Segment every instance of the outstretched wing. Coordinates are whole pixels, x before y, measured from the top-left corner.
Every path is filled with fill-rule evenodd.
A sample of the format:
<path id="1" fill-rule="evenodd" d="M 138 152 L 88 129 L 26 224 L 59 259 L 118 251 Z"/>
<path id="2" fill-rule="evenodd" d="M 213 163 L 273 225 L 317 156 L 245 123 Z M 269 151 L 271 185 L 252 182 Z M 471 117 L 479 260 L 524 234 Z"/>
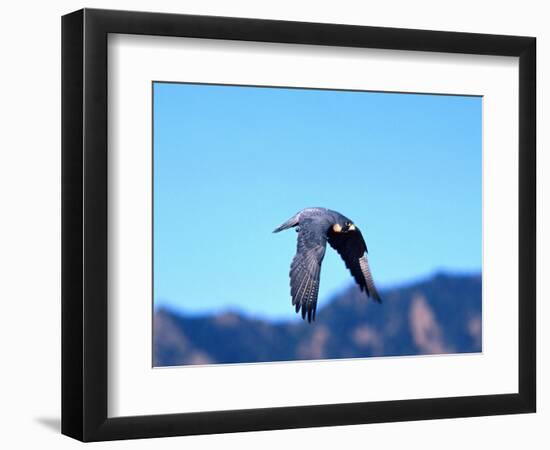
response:
<path id="1" fill-rule="evenodd" d="M 375 286 L 369 266 L 367 256 L 367 247 L 359 229 L 355 228 L 353 231 L 349 231 L 345 233 L 329 232 L 328 239 L 329 244 L 338 252 L 344 261 L 346 266 L 349 270 L 362 291 L 365 290 L 368 296 L 380 303 L 381 299 Z"/>
<path id="2" fill-rule="evenodd" d="M 308 323 L 315 319 L 317 300 L 319 288 L 320 274 L 321 264 L 324 257 L 326 246 L 326 240 L 321 227 L 317 226 L 316 221 L 310 219 L 300 220 L 297 247 L 297 252 L 292 261 L 290 272 L 290 280 L 292 303 L 295 307 L 297 312 L 301 310 L 302 318 L 305 319 L 307 314 Z"/>

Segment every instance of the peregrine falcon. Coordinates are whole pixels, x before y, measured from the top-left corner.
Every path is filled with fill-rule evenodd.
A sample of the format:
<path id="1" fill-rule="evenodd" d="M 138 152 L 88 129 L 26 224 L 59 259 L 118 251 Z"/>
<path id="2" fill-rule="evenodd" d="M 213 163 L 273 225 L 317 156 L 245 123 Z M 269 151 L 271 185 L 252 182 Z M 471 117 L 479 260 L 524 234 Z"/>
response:
<path id="1" fill-rule="evenodd" d="M 294 227 L 298 233 L 297 246 L 297 251 L 291 264 L 290 273 L 290 280 L 292 303 L 295 307 L 297 313 L 301 310 L 302 318 L 311 322 L 315 317 L 320 278 L 321 263 L 324 257 L 327 242 L 338 252 L 360 288 L 369 297 L 380 303 L 381 299 L 375 286 L 369 267 L 367 256 L 367 247 L 360 231 L 351 220 L 339 213 L 325 208 L 306 208 L 299 212 L 273 231 L 275 233 Z"/>

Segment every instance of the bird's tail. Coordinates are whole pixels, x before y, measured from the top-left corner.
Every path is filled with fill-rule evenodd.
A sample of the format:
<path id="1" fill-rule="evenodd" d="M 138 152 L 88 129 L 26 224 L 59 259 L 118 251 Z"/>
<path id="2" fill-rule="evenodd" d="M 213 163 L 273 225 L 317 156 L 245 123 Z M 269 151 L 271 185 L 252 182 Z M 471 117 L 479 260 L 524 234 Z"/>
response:
<path id="1" fill-rule="evenodd" d="M 299 214 L 296 214 L 296 215 L 289 219 L 281 225 L 274 230 L 273 229 L 273 233 L 277 233 L 281 231 L 285 230 L 298 225 L 298 220 Z"/>

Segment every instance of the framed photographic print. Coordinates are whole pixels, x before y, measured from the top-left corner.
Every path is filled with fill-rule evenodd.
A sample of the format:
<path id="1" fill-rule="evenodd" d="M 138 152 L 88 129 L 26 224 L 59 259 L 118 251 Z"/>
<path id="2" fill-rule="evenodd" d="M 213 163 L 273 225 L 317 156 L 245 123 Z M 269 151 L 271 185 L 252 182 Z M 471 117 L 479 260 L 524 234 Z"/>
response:
<path id="1" fill-rule="evenodd" d="M 536 171 L 535 38 L 266 20 L 84 9 L 62 17 L 62 174 L 63 178 L 62 433 L 84 441 L 91 441 L 535 412 L 536 399 L 535 322 L 535 177 Z"/>

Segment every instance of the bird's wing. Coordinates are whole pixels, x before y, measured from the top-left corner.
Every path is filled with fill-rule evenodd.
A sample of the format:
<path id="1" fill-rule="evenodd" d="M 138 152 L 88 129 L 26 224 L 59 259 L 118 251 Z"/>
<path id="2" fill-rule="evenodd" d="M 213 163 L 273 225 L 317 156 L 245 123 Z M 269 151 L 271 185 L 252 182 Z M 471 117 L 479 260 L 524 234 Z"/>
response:
<path id="1" fill-rule="evenodd" d="M 290 272 L 290 280 L 292 303 L 295 307 L 298 313 L 301 308 L 302 319 L 307 317 L 308 323 L 315 319 L 318 292 L 319 288 L 320 274 L 321 264 L 324 257 L 326 246 L 326 240 L 321 228 L 316 226 L 316 222 L 310 219 L 300 220 L 297 247 L 297 252 L 292 261 Z"/>
<path id="2" fill-rule="evenodd" d="M 345 233 L 329 232 L 328 239 L 329 244 L 338 252 L 344 261 L 346 266 L 349 270 L 362 291 L 365 290 L 368 296 L 372 297 L 376 301 L 380 303 L 381 299 L 375 286 L 369 266 L 367 256 L 367 247 L 359 229 L 355 227 L 355 230 Z"/>

